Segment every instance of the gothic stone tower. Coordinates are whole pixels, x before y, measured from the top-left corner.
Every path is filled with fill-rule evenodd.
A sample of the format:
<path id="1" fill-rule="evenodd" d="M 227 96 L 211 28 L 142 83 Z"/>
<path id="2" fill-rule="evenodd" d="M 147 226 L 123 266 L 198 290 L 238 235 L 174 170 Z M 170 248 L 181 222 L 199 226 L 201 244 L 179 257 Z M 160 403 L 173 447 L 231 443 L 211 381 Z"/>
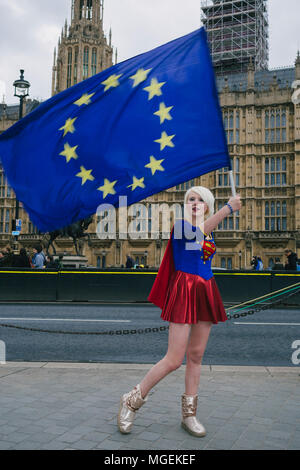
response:
<path id="1" fill-rule="evenodd" d="M 113 53 L 113 49 L 111 45 L 111 30 L 109 36 L 109 42 L 108 44 L 103 29 L 103 22 L 104 0 L 72 0 L 71 20 L 71 24 L 68 28 L 67 19 L 58 42 L 58 51 L 54 50 L 54 60 L 52 80 L 52 95 L 56 94 L 73 85 L 92 76 L 113 65 L 112 59 Z"/>

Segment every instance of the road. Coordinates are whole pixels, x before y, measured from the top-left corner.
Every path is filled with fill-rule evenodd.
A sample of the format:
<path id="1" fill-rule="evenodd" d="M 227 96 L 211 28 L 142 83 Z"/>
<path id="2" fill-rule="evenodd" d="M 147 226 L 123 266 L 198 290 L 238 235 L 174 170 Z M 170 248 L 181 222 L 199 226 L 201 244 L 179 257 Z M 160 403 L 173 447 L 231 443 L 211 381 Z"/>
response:
<path id="1" fill-rule="evenodd" d="M 36 332 L 0 326 L 0 339 L 6 350 L 6 361 L 49 361 L 143 363 L 155 363 L 166 353 L 168 332 L 121 335 L 85 335 L 59 334 Z M 217 365 L 292 366 L 293 342 L 300 339 L 300 310 L 278 310 L 261 311 L 253 315 L 227 321 L 226 323 L 213 326 L 203 363 Z M 160 319 L 160 310 L 152 305 L 142 304 L 30 304 L 0 304 L 0 324 L 6 324 L 29 328 L 75 332 L 92 332 L 131 329 L 142 329 L 169 325 Z"/>

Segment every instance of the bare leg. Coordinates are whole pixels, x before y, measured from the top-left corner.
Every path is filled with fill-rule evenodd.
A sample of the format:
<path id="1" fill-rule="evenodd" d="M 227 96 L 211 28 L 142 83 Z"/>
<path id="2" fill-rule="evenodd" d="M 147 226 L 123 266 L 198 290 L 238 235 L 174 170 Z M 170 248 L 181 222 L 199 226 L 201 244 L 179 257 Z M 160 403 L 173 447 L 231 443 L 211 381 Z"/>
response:
<path id="1" fill-rule="evenodd" d="M 162 379 L 172 371 L 180 367 L 183 361 L 188 343 L 190 329 L 190 325 L 186 324 L 170 323 L 169 330 L 169 335 L 168 350 L 163 359 L 153 366 L 140 383 L 142 397 L 145 397 L 152 388 Z"/>
<path id="2" fill-rule="evenodd" d="M 202 360 L 205 351 L 211 328 L 212 324 L 211 322 L 199 322 L 191 326 L 191 332 L 187 349 L 186 367 L 185 382 L 185 394 L 190 396 L 193 395 L 197 395 L 200 380 L 200 376 Z"/>

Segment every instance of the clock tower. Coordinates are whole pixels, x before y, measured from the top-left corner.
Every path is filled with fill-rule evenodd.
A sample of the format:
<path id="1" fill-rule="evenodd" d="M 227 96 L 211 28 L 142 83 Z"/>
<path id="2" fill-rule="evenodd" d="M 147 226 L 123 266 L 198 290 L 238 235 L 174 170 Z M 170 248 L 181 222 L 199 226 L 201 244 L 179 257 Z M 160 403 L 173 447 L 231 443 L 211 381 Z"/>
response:
<path id="1" fill-rule="evenodd" d="M 92 76 L 113 65 L 113 49 L 111 43 L 111 32 L 110 30 L 108 42 L 104 34 L 103 26 L 104 0 L 72 0 L 71 15 L 71 24 L 69 27 L 66 21 L 58 42 L 58 48 L 54 50 L 54 59 L 52 79 L 52 96 Z"/>

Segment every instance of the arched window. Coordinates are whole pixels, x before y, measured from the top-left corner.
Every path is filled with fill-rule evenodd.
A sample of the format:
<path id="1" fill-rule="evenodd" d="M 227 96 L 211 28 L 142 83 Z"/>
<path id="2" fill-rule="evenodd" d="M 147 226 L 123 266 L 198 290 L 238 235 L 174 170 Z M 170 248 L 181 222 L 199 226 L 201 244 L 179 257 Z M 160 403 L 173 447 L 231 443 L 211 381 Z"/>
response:
<path id="1" fill-rule="evenodd" d="M 74 80 L 74 85 L 77 84 L 78 78 L 78 58 L 79 52 L 78 47 L 75 48 L 74 59 L 74 77 L 73 82 Z"/>
<path id="2" fill-rule="evenodd" d="M 286 142 L 287 132 L 287 128 L 286 108 L 278 108 L 276 109 L 270 109 L 265 112 L 265 144 Z"/>
<path id="3" fill-rule="evenodd" d="M 89 48 L 86 46 L 84 49 L 83 66 L 83 80 L 87 79 L 88 78 L 88 74 L 89 58 Z"/>
<path id="4" fill-rule="evenodd" d="M 4 209 L 2 209 L 4 208 L 0 209 L 0 233 L 3 233 L 4 229 Z"/>
<path id="5" fill-rule="evenodd" d="M 71 86 L 72 74 L 72 48 L 69 48 L 68 51 L 68 56 L 67 73 L 67 88 Z"/>
<path id="6" fill-rule="evenodd" d="M 265 127 L 267 130 L 270 126 L 269 125 L 269 111 L 266 111 L 265 114 Z"/>
<path id="7" fill-rule="evenodd" d="M 95 48 L 93 48 L 92 53 L 92 59 L 91 72 L 92 76 L 96 74 L 97 72 L 97 49 Z"/>
<path id="8" fill-rule="evenodd" d="M 286 185 L 287 181 L 287 166 L 286 157 L 274 157 L 270 158 L 265 158 L 265 186 L 279 186 Z"/>
<path id="9" fill-rule="evenodd" d="M 265 204 L 265 230 L 278 231 L 287 231 L 287 205 L 286 201 L 274 201 L 268 202 L 268 200 Z"/>
<path id="10" fill-rule="evenodd" d="M 235 130 L 236 134 L 235 138 L 236 142 L 234 142 L 238 145 L 240 142 L 240 116 L 239 111 L 236 111 L 236 128 Z"/>
<path id="11" fill-rule="evenodd" d="M 80 0 L 80 19 L 84 18 L 84 0 Z"/>
<path id="12" fill-rule="evenodd" d="M 5 233 L 9 233 L 10 225 L 10 210 L 8 209 L 6 209 L 5 220 Z"/>
<path id="13" fill-rule="evenodd" d="M 93 1 L 91 0 L 87 0 L 87 18 L 88 20 L 92 20 L 93 14 Z"/>

